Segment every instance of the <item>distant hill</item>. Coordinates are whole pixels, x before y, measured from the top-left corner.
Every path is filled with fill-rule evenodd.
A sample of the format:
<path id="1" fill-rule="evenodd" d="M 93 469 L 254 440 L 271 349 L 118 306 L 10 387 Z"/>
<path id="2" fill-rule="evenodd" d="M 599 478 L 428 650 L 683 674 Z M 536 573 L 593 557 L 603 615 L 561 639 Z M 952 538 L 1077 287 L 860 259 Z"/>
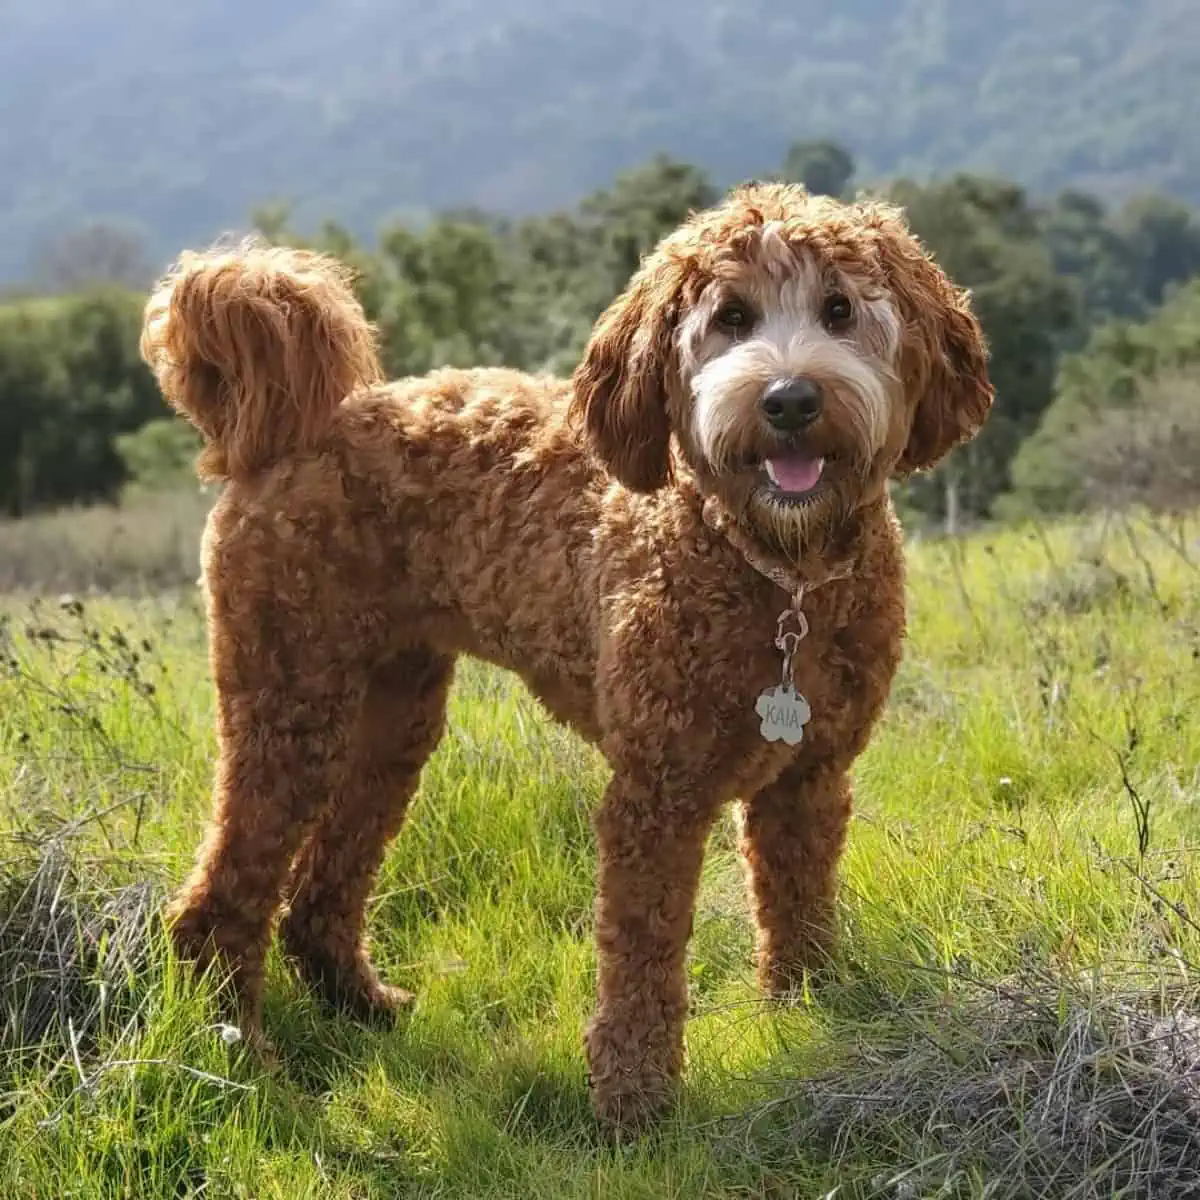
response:
<path id="1" fill-rule="evenodd" d="M 365 232 L 390 213 L 472 205 L 512 212 L 549 210 L 609 181 L 615 172 L 661 150 L 704 165 L 720 183 L 772 169 L 794 139 L 831 136 L 848 145 L 869 177 L 973 167 L 1005 173 L 1043 192 L 1071 183 L 1114 197 L 1157 187 L 1200 202 L 1200 10 L 1196 0 L 718 0 L 210 0 L 173 5 L 158 0 L 41 0 L 0 5 L 0 279 L 21 275 L 44 239 L 92 218 L 119 219 L 141 228 L 155 256 L 245 222 L 252 206 L 275 197 L 294 200 L 298 225 L 332 214 Z"/>

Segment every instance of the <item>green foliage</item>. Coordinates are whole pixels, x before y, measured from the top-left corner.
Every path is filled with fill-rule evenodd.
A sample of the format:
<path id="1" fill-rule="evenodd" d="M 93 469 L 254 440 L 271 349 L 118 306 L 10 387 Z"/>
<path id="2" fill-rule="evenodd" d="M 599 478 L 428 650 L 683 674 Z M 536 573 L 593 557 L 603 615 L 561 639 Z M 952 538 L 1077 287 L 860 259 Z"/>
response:
<path id="1" fill-rule="evenodd" d="M 1077 281 L 1088 327 L 1107 319 L 1143 316 L 1160 303 L 1171 286 L 1200 272 L 1200 219 L 1192 209 L 1161 195 L 1139 195 L 1111 214 L 1096 197 L 1076 190 L 1062 192 L 1041 216 L 1042 231 L 1057 271 Z"/>
<path id="2" fill-rule="evenodd" d="M 1071 189 L 1060 194 L 1041 216 L 1041 231 L 1057 273 L 1076 280 L 1081 304 L 1087 323 L 1094 323 L 1115 317 L 1139 316 L 1144 312 L 1149 302 L 1138 277 L 1139 272 L 1134 249 L 1097 197 Z"/>
<path id="3" fill-rule="evenodd" d="M 393 221 L 372 245 L 361 242 L 347 226 L 328 220 L 307 238 L 296 230 L 287 205 L 264 207 L 255 217 L 262 233 L 275 242 L 308 243 L 353 265 L 364 307 L 381 332 L 384 366 L 392 378 L 422 373 L 442 365 L 492 364 L 565 375 L 573 369 L 597 316 L 624 287 L 645 253 L 690 212 L 711 205 L 721 194 L 704 170 L 660 154 L 568 209 L 513 221 L 474 211 L 449 212 L 421 223 Z M 886 189 L 953 278 L 969 288 L 989 342 L 998 402 L 981 436 L 954 454 L 938 471 L 897 489 L 905 511 L 955 527 L 961 517 L 986 516 L 1011 485 L 1010 464 L 1050 403 L 1062 353 L 1078 349 L 1096 322 L 1145 316 L 1179 280 L 1200 268 L 1200 218 L 1163 197 L 1144 196 L 1113 212 L 1085 192 L 1068 192 L 1041 208 L 1012 181 L 960 173 L 929 184 L 900 179 Z M 0 312 L 0 505 L 11 514 L 37 507 L 113 496 L 127 480 L 153 488 L 179 484 L 195 442 L 182 426 L 165 423 L 130 438 L 143 422 L 164 412 L 136 349 L 141 300 L 111 289 L 56 299 L 12 300 Z M 793 144 L 782 171 L 822 190 L 847 191 L 856 165 L 838 144 L 822 141 Z M 68 254 L 59 268 L 112 269 L 130 261 L 127 244 L 101 228 L 83 240 L 78 264 Z"/>
<path id="4" fill-rule="evenodd" d="M 0 512 L 15 516 L 37 507 L 113 497 L 125 476 L 114 440 L 119 434 L 134 430 L 163 409 L 156 384 L 137 354 L 144 300 L 135 294 L 102 289 L 62 298 L 21 301 L 0 307 Z"/>
<path id="5" fill-rule="evenodd" d="M 506 247 L 486 225 L 450 218 L 437 219 L 419 232 L 399 224 L 386 230 L 362 284 L 369 313 L 378 324 L 383 338 L 385 370 L 393 377 L 423 373 L 438 365 L 460 366 L 498 364 L 520 357 L 519 333 L 511 319 L 517 279 Z"/>
<path id="6" fill-rule="evenodd" d="M 1050 400 L 1060 343 L 1079 319 L 1072 283 L 1056 273 L 1039 229 L 1038 215 L 1022 189 L 1006 181 L 963 175 L 925 186 L 903 180 L 890 188 L 890 197 L 905 207 L 911 225 L 958 285 L 968 287 L 991 350 L 990 370 L 998 398 L 982 435 L 952 455 L 937 471 L 908 485 L 908 502 L 931 516 L 952 517 L 954 503 L 973 513 L 984 513 L 1007 485 L 1008 466 L 1017 448 Z"/>
<path id="7" fill-rule="evenodd" d="M 194 463 L 202 445 L 200 437 L 190 425 L 176 418 L 166 417 L 149 421 L 133 432 L 118 435 L 114 441 L 130 487 L 143 492 L 158 492 L 180 488 L 185 485 L 195 486 Z"/>
<path id="8" fill-rule="evenodd" d="M 1140 382 L 1133 403 L 1109 408 L 1084 425 L 1063 449 L 1066 466 L 1062 473 L 1080 480 L 1088 502 L 1096 507 L 1127 508 L 1137 504 L 1153 511 L 1173 513 L 1188 511 L 1200 504 L 1200 368 L 1187 372 L 1161 374 Z"/>
<path id="9" fill-rule="evenodd" d="M 586 256 L 583 275 L 584 311 L 596 315 L 624 287 L 644 256 L 667 232 L 678 226 L 689 213 L 715 204 L 720 194 L 703 170 L 660 154 L 641 167 L 618 174 L 612 186 L 583 199 L 573 228 L 580 249 L 591 247 Z"/>
<path id="10" fill-rule="evenodd" d="M 1115 321 L 1097 328 L 1081 351 L 1063 360 L 1053 401 L 1036 432 L 1023 445 L 1013 464 L 1013 495 L 1008 510 L 1026 508 L 1049 511 L 1079 508 L 1087 499 L 1087 464 L 1074 452 L 1080 440 L 1103 415 L 1114 409 L 1132 409 L 1165 396 L 1162 392 L 1142 390 L 1147 381 L 1200 369 L 1200 278 L 1182 287 L 1145 321 Z"/>
<path id="11" fill-rule="evenodd" d="M 1132 259 L 1136 265 L 1135 288 L 1152 305 L 1161 304 L 1172 284 L 1200 274 L 1200 218 L 1194 210 L 1163 195 L 1143 195 L 1128 203 L 1117 217 L 1117 226 L 1130 248 Z"/>
<path id="12" fill-rule="evenodd" d="M 785 157 L 782 173 L 783 179 L 805 185 L 810 192 L 841 198 L 847 196 L 856 168 L 854 159 L 846 149 L 838 143 L 827 140 L 796 142 L 789 149 Z"/>
<path id="13" fill-rule="evenodd" d="M 586 197 L 576 208 L 516 222 L 490 220 L 483 214 L 448 215 L 417 226 L 399 223 L 385 227 L 374 250 L 362 246 L 345 228 L 329 222 L 307 243 L 354 265 L 358 274 L 358 295 L 382 336 L 384 365 L 391 376 L 423 373 L 437 366 L 500 364 L 528 370 L 570 371 L 597 316 L 628 281 L 643 255 L 691 211 L 711 205 L 719 196 L 700 169 L 659 155 L 643 166 L 617 176 L 611 187 Z M 297 244 L 306 240 L 289 227 L 289 212 L 275 208 L 257 214 L 258 230 L 273 241 Z"/>

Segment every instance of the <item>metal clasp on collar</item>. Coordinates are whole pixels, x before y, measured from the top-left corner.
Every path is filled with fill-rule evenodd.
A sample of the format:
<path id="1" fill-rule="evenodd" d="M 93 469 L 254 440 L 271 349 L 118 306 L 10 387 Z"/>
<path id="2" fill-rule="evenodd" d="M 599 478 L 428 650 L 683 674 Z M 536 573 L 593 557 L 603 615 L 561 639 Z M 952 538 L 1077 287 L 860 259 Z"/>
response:
<path id="1" fill-rule="evenodd" d="M 802 608 L 805 588 L 802 584 L 792 598 L 791 604 L 779 614 L 774 645 L 783 655 L 782 670 L 782 682 L 785 686 L 794 687 L 793 670 L 793 659 L 801 641 L 808 635 L 809 625 Z M 789 630 L 786 625 L 794 621 L 796 629 Z"/>

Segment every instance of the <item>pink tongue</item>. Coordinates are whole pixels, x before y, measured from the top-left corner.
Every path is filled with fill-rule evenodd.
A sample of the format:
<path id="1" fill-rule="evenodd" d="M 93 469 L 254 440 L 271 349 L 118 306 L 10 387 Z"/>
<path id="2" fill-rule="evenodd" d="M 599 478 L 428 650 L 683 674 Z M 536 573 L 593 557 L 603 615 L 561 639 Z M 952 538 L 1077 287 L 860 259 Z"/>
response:
<path id="1" fill-rule="evenodd" d="M 786 492 L 805 492 L 816 486 L 820 479 L 823 467 L 823 459 L 794 455 L 766 460 L 777 487 Z"/>

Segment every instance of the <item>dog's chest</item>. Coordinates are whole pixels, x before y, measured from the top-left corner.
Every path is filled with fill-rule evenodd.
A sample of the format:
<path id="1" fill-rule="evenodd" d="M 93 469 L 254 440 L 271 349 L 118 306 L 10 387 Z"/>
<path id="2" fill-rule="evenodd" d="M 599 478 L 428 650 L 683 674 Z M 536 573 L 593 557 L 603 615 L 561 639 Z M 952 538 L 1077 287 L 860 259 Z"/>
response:
<path id="1" fill-rule="evenodd" d="M 886 698 L 899 657 L 903 623 L 891 615 L 857 610 L 851 620 L 844 605 L 811 605 L 802 618 L 784 617 L 786 606 L 747 623 L 740 638 L 723 648 L 696 688 L 725 703 L 729 735 L 752 752 L 765 743 L 785 759 L 800 754 L 857 755 Z"/>

